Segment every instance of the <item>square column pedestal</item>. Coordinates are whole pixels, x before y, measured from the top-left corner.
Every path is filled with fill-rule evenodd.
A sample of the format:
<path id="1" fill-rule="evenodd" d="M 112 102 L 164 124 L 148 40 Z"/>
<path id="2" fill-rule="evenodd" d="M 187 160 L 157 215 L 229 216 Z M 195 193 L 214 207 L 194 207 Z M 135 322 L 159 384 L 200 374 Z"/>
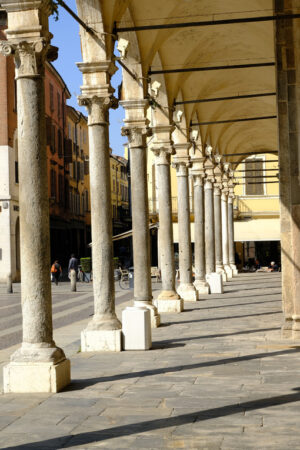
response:
<path id="1" fill-rule="evenodd" d="M 222 275 L 218 273 L 214 272 L 211 273 L 206 275 L 206 279 L 208 284 L 209 284 L 210 292 L 212 294 L 222 294 L 223 292 L 223 284 Z"/>
<path id="2" fill-rule="evenodd" d="M 167 290 L 161 292 L 157 299 L 156 298 L 153 302 L 157 309 L 158 313 L 179 313 L 183 311 L 184 309 L 184 303 L 182 299 L 173 291 L 167 291 Z"/>
<path id="3" fill-rule="evenodd" d="M 186 284 L 181 283 L 178 287 L 177 290 L 178 293 L 181 298 L 185 301 L 189 301 L 194 302 L 198 300 L 198 294 L 193 284 L 192 283 Z"/>
<path id="4" fill-rule="evenodd" d="M 151 314 L 150 310 L 146 308 L 133 306 L 134 307 L 127 307 L 123 310 L 122 315 L 122 323 L 123 345 L 123 350 L 149 350 L 152 344 L 151 323 Z"/>
<path id="5" fill-rule="evenodd" d="M 237 276 L 238 274 L 238 270 L 236 266 L 236 265 L 231 264 L 230 266 L 232 270 L 233 274 L 233 276 Z"/>
<path id="6" fill-rule="evenodd" d="M 157 299 L 153 301 L 154 305 L 157 307 L 158 313 L 179 313 L 183 311 L 184 309 L 184 304 L 183 299 L 173 299 L 168 300 L 164 299 Z"/>
<path id="7" fill-rule="evenodd" d="M 195 280 L 193 284 L 199 296 L 200 295 L 208 295 L 209 293 L 209 286 L 207 282 L 200 280 Z M 201 300 L 200 296 L 199 299 L 200 300 Z M 204 300 L 203 298 L 202 300 Z"/>
<path id="8" fill-rule="evenodd" d="M 225 265 L 224 267 L 227 277 L 228 281 L 229 280 L 233 278 L 233 272 L 232 268 L 228 265 Z"/>
<path id="9" fill-rule="evenodd" d="M 4 393 L 56 393 L 60 391 L 70 383 L 70 361 L 66 359 L 56 364 L 49 362 L 11 362 L 3 368 L 3 389 Z"/>
<path id="10" fill-rule="evenodd" d="M 81 352 L 97 352 L 101 351 L 118 352 L 122 351 L 122 334 L 121 329 L 115 330 L 92 330 L 86 329 L 81 332 Z"/>

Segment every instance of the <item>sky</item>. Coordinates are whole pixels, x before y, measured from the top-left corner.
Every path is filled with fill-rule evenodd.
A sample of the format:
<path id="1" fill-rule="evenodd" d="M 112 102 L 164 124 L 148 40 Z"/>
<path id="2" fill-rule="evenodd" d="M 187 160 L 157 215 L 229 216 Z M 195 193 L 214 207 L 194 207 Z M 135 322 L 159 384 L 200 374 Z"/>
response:
<path id="1" fill-rule="evenodd" d="M 80 87 L 82 84 L 82 75 L 76 65 L 77 62 L 82 62 L 80 46 L 79 25 L 62 7 L 59 7 L 59 18 L 57 22 L 52 15 L 49 20 L 49 27 L 50 31 L 54 36 L 51 43 L 59 48 L 58 59 L 52 63 L 64 80 L 72 96 L 68 103 L 69 104 L 86 115 L 88 111 L 83 107 L 79 107 L 77 101 L 77 97 L 80 93 Z M 121 136 L 120 129 L 123 123 L 124 111 L 121 106 L 116 110 L 110 110 L 110 146 L 115 154 L 123 156 L 124 150 L 123 144 L 127 142 L 126 138 Z M 117 97 L 117 86 L 121 83 L 122 75 L 120 68 L 112 78 L 112 85 L 116 90 Z M 68 0 L 66 4 L 77 13 L 75 0 Z"/>

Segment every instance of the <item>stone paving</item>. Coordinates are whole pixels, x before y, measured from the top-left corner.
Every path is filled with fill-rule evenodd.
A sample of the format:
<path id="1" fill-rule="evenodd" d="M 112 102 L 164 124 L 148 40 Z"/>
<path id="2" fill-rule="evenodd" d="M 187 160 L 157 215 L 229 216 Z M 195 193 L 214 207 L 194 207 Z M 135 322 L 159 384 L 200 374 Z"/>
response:
<path id="1" fill-rule="evenodd" d="M 115 448 L 159 449 L 178 448 L 215 450 L 219 449 L 300 449 L 300 417 L 299 342 L 284 340 L 280 338 L 281 312 L 281 289 L 280 274 L 242 274 L 226 285 L 224 295 L 203 296 L 204 301 L 186 304 L 184 313 L 163 315 L 161 327 L 153 330 L 153 350 L 146 352 L 124 352 L 116 354 L 79 352 L 79 334 L 89 318 L 56 330 L 55 337 L 58 344 L 66 348 L 72 363 L 72 384 L 60 394 L 14 395 L 0 395 L 0 448 L 72 449 Z M 118 305 L 118 315 L 126 303 Z"/>

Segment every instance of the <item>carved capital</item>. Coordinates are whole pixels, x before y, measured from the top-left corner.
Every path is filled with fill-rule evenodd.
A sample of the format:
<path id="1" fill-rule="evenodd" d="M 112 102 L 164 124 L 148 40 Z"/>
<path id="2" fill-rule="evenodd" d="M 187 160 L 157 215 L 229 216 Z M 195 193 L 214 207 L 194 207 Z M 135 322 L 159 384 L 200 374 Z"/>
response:
<path id="1" fill-rule="evenodd" d="M 174 154 L 174 150 L 170 141 L 156 141 L 153 143 L 151 143 L 150 149 L 154 154 L 156 157 L 156 164 L 159 165 L 170 165 L 170 156 Z"/>
<path id="2" fill-rule="evenodd" d="M 94 95 L 90 97 L 84 96 L 86 95 L 82 95 L 78 97 L 78 102 L 80 106 L 85 106 L 87 110 L 88 114 L 88 125 L 104 124 L 108 124 L 108 112 L 110 108 L 116 108 L 118 104 L 117 99 L 111 95 L 105 96 L 100 96 Z"/>
<path id="3" fill-rule="evenodd" d="M 0 52 L 6 56 L 13 55 L 15 60 L 16 72 L 16 79 L 21 78 L 30 78 L 44 76 L 44 64 L 49 55 L 51 60 L 54 60 L 57 53 L 57 48 L 49 45 L 50 40 L 46 40 L 45 37 L 30 41 L 25 40 L 18 42 L 14 41 L 4 41 L 0 42 Z"/>
<path id="4" fill-rule="evenodd" d="M 146 123 L 143 125 L 138 125 L 125 126 L 121 128 L 121 132 L 122 136 L 127 136 L 130 149 L 137 148 L 146 148 L 146 137 L 151 136 L 152 132 L 151 128 L 146 125 Z"/>
<path id="5" fill-rule="evenodd" d="M 183 161 L 176 161 L 172 163 L 172 167 L 175 167 L 176 169 L 176 176 L 179 177 L 187 177 L 188 175 L 188 170 L 189 164 Z"/>
<path id="6" fill-rule="evenodd" d="M 194 187 L 201 186 L 205 185 L 204 184 L 204 174 L 194 174 L 193 177 Z"/>

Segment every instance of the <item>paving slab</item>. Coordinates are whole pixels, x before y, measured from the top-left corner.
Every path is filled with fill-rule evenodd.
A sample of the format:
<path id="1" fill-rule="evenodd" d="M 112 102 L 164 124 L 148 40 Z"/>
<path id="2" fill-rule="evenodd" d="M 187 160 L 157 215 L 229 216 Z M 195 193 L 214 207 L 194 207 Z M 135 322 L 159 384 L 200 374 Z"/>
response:
<path id="1" fill-rule="evenodd" d="M 280 332 L 282 320 L 281 308 L 280 273 L 266 274 L 243 274 L 226 283 L 224 295 L 204 296 L 205 301 L 185 305 L 185 311 L 180 314 L 161 314 L 162 326 L 152 330 L 153 348 L 149 351 L 141 351 L 114 353 L 81 353 L 80 348 L 80 333 L 90 319 L 92 308 L 92 287 L 83 285 L 74 298 L 67 283 L 53 289 L 55 337 L 57 344 L 64 348 L 72 363 L 72 384 L 59 394 L 0 395 L 0 436 L 1 448 L 28 449 L 73 449 L 114 448 L 162 449 L 177 448 L 219 450 L 276 449 L 299 449 L 300 409 L 299 355 L 300 341 L 282 340 Z M 0 312 L 4 313 L 0 322 L 0 337 L 4 336 L 0 353 L 1 367 L 7 362 L 11 353 L 19 346 L 16 340 L 21 331 L 19 327 L 9 348 L 10 329 L 20 326 L 20 288 L 17 284 L 14 295 L 0 294 Z M 132 292 L 123 292 L 117 287 L 117 315 L 121 317 L 122 309 L 130 303 Z M 154 284 L 154 298 L 159 293 L 160 284 Z"/>

